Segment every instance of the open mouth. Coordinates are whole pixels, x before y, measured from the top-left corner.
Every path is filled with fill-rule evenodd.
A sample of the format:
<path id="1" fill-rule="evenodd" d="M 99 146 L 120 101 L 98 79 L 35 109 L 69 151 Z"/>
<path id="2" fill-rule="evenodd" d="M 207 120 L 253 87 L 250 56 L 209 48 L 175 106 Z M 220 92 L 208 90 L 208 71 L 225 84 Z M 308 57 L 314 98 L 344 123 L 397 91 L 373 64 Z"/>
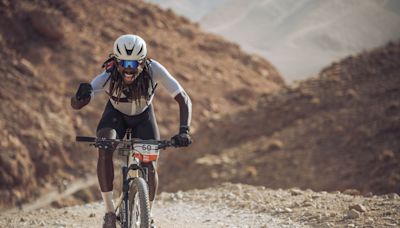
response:
<path id="1" fill-rule="evenodd" d="M 125 81 L 126 81 L 130 82 L 134 80 L 135 78 L 133 73 L 124 73 L 124 77 Z"/>

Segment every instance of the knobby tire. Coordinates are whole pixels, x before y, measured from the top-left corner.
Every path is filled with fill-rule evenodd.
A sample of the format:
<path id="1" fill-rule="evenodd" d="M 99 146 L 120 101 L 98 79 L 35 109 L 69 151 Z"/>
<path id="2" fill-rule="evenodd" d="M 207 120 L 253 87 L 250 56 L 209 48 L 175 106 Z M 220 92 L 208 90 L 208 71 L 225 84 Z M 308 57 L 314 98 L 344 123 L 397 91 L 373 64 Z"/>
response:
<path id="1" fill-rule="evenodd" d="M 140 227 L 141 228 L 146 228 L 150 227 L 150 208 L 149 195 L 148 186 L 146 182 L 143 178 L 139 177 L 133 180 L 129 191 L 129 218 L 129 227 L 132 228 Z M 135 203 L 135 198 L 139 201 L 138 202 L 138 206 L 140 210 L 140 224 L 138 227 L 135 223 L 135 217 L 137 216 L 134 212 Z M 136 197 L 136 193 L 137 194 L 139 195 Z"/>

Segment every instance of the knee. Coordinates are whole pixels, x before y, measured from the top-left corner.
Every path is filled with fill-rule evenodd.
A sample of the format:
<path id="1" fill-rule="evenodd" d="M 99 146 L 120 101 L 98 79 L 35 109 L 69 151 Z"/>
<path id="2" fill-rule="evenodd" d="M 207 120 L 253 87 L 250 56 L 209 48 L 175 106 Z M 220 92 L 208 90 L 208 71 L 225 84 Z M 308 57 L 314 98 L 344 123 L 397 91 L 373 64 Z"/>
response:
<path id="1" fill-rule="evenodd" d="M 102 128 L 97 131 L 97 137 L 99 138 L 112 139 L 116 139 L 117 137 L 117 133 L 115 129 L 109 128 Z M 109 147 L 104 149 L 104 148 L 99 149 L 99 158 L 104 157 L 109 157 L 111 153 L 111 157 L 112 155 L 112 153 L 115 149 L 115 147 L 111 147 L 111 146 Z"/>
<path id="2" fill-rule="evenodd" d="M 117 138 L 117 133 L 115 129 L 109 128 L 102 128 L 97 131 L 97 136 L 98 138 L 115 139 Z"/>

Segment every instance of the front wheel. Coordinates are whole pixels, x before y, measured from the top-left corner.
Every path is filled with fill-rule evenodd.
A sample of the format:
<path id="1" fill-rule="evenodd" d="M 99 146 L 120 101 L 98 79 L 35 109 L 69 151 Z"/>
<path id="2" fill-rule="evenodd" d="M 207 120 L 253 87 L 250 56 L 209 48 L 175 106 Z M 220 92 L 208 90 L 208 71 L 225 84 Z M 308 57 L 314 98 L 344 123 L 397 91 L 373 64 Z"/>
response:
<path id="1" fill-rule="evenodd" d="M 133 180 L 130 186 L 129 193 L 129 228 L 146 228 L 150 227 L 150 209 L 149 196 L 148 187 L 146 182 L 143 178 L 139 177 Z"/>

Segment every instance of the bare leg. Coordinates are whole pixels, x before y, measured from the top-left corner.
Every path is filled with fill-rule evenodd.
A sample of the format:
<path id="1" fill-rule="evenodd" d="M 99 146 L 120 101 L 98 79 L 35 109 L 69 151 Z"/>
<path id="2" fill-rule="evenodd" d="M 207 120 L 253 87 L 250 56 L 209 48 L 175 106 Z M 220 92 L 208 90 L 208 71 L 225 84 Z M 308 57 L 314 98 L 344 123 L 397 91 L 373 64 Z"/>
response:
<path id="1" fill-rule="evenodd" d="M 108 151 L 101 149 L 99 149 L 99 156 L 97 166 L 97 174 L 100 187 L 101 191 L 104 192 L 108 192 L 113 190 L 114 170 L 112 156 L 113 156 L 113 152 L 112 151 Z"/>
<path id="2" fill-rule="evenodd" d="M 103 200 L 106 208 L 106 212 L 114 212 L 113 193 L 114 168 L 113 165 L 113 147 L 108 149 L 99 149 L 99 153 L 97 167 L 97 174 Z M 97 136 L 104 138 L 115 138 L 116 134 L 115 130 L 107 128 L 98 131 Z"/>

